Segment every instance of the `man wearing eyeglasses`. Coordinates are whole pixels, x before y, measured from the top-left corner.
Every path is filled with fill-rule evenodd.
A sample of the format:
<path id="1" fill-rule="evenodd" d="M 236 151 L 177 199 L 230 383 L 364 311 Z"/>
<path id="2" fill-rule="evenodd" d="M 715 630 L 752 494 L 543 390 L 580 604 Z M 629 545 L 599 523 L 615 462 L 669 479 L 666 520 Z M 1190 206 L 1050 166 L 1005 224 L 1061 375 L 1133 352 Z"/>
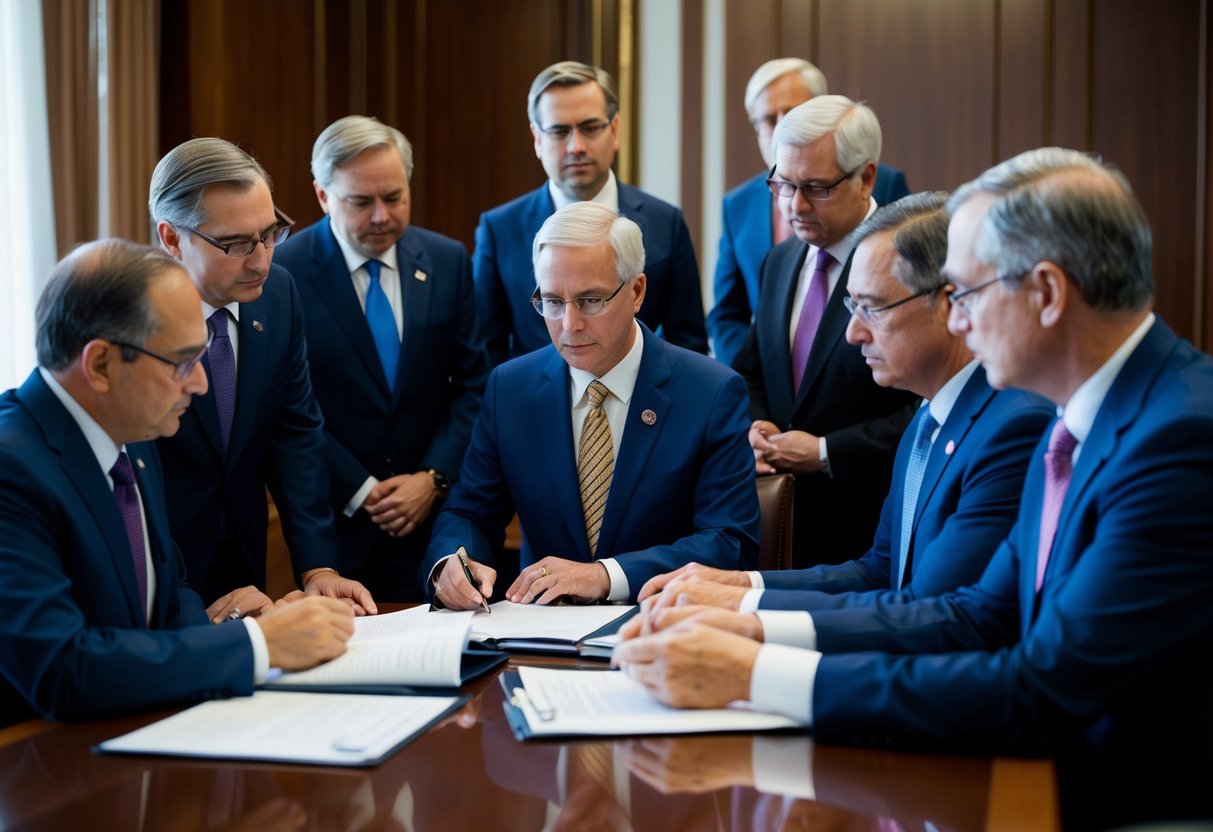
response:
<path id="1" fill-rule="evenodd" d="M 860 556 L 870 545 L 889 486 L 895 448 L 915 409 L 913 394 L 876 385 L 858 345 L 847 345 L 844 334 L 850 317 L 843 305 L 853 249 L 850 234 L 877 208 L 871 194 L 881 147 L 880 125 L 871 109 L 841 96 L 819 96 L 791 110 L 774 130 L 775 162 L 767 182 L 795 236 L 773 248 L 763 264 L 759 305 L 746 345 L 735 365 L 749 384 L 753 422 L 749 435 L 757 473 L 791 472 L 796 475 L 793 536 L 795 565 L 836 564 Z"/>
<path id="2" fill-rule="evenodd" d="M 960 335 L 949 332 L 950 288 L 942 274 L 947 247 L 946 192 L 914 194 L 878 210 L 853 233 L 856 246 L 844 304 L 851 316 L 845 337 L 859 346 L 877 384 L 910 391 L 926 399 L 899 443 L 892 483 L 871 548 L 859 559 L 838 565 L 754 573 L 720 571 L 694 564 L 653 580 L 639 593 L 642 600 L 653 595 L 648 612 L 666 621 L 692 614 L 695 604 L 743 613 L 758 611 L 768 641 L 793 641 L 812 626 L 807 615 L 768 614 L 772 610 L 815 611 L 847 607 L 899 603 L 939 595 L 976 581 L 1015 520 L 1023 481 L 1032 453 L 1056 410 L 1042 398 L 1019 390 L 994 391 Z M 676 614 L 662 611 L 677 604 Z"/>
<path id="3" fill-rule="evenodd" d="M 743 380 L 716 361 L 663 342 L 635 318 L 646 297 L 645 253 L 639 225 L 594 202 L 575 202 L 557 211 L 541 227 L 533 242 L 534 285 L 531 314 L 546 325 L 551 346 L 499 366 L 491 375 L 460 477 L 438 519 L 427 551 L 426 572 L 435 601 L 450 608 L 471 609 L 500 596 L 515 602 L 549 604 L 562 598 L 583 602 L 630 600 L 649 578 L 700 558 L 724 569 L 756 562 L 759 513 L 750 452 L 746 442 L 747 406 Z M 525 531 L 518 579 L 501 594 L 495 586 L 494 555 L 516 510 Z M 471 586 L 455 556 L 462 546 L 470 558 Z"/>
<path id="4" fill-rule="evenodd" d="M 828 84 L 824 75 L 813 63 L 797 58 L 781 58 L 766 62 L 755 71 L 746 86 L 744 100 L 747 117 L 755 133 L 764 168 L 760 173 L 726 194 L 723 201 L 721 238 L 714 279 L 714 304 L 707 317 L 707 326 L 715 357 L 731 366 L 744 345 L 758 304 L 760 272 L 764 258 L 772 246 L 790 238 L 793 230 L 780 211 L 778 201 L 766 184 L 770 168 L 775 164 L 772 138 L 775 127 L 790 110 L 816 96 L 828 94 Z M 904 174 L 900 170 L 879 162 L 872 197 L 879 206 L 889 204 L 910 193 Z"/>
<path id="5" fill-rule="evenodd" d="M 300 301 L 289 272 L 271 263 L 274 247 L 288 236 L 292 223 L 274 204 L 266 171 L 246 153 L 222 139 L 200 138 L 181 144 L 158 162 L 152 178 L 148 205 L 161 246 L 184 266 L 198 291 L 212 341 L 204 361 L 211 388 L 183 418 L 181 431 L 158 442 L 166 473 L 168 507 L 173 536 L 181 547 L 190 582 L 208 604 L 244 584 L 266 589 L 267 486 L 274 497 L 298 584 L 308 592 L 346 598 L 358 612 L 376 612 L 370 593 L 359 583 L 342 577 L 338 571 L 340 552 L 330 505 L 324 433 L 308 372 Z M 247 613 L 236 595 L 228 597 L 228 612 Z"/>
<path id="6" fill-rule="evenodd" d="M 620 142 L 619 102 L 614 80 L 604 69 L 566 60 L 544 69 L 532 82 L 526 108 L 535 151 L 549 179 L 538 189 L 483 214 L 476 231 L 473 264 L 479 313 L 492 365 L 546 346 L 549 338 L 527 302 L 534 285 L 530 246 L 540 225 L 559 208 L 576 201 L 595 201 L 632 219 L 640 226 L 645 240 L 647 289 L 644 307 L 638 313 L 639 320 L 669 342 L 702 353 L 708 352 L 698 268 L 690 236 L 680 210 L 640 190 L 618 182 L 611 168 Z"/>
<path id="7" fill-rule="evenodd" d="M 36 308 L 38 367 L 20 388 L 0 396 L 0 677 L 0 726 L 38 714 L 54 720 L 96 718 L 232 695 L 248 695 L 272 666 L 300 670 L 340 654 L 354 627 L 349 606 L 333 598 L 312 598 L 255 611 L 259 616 L 228 621 L 219 601 L 208 610 L 186 583 L 179 552 L 170 535 L 162 472 L 153 439 L 176 434 L 193 398 L 204 395 L 209 387 L 201 362 L 209 339 L 195 288 L 178 262 L 160 251 L 123 240 L 104 240 L 78 247 L 54 268 Z"/>
<path id="8" fill-rule="evenodd" d="M 317 400 L 324 415 L 335 512 L 345 569 L 384 601 L 420 601 L 424 594 L 418 573 L 435 512 L 460 469 L 489 369 L 479 334 L 470 261 L 462 243 L 410 224 L 411 145 L 400 131 L 365 116 L 347 116 L 326 127 L 314 144 L 311 164 L 317 196 L 326 217 L 288 240 L 276 257 L 296 278 L 308 329 L 308 359 Z"/>

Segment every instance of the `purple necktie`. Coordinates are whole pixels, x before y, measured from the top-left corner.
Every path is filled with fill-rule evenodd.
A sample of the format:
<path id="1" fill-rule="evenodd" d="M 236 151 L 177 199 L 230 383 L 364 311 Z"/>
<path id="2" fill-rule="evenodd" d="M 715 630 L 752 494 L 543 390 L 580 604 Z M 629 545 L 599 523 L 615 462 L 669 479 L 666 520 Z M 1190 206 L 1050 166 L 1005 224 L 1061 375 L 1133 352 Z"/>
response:
<path id="1" fill-rule="evenodd" d="M 817 256 L 815 269 L 811 277 L 810 285 L 802 307 L 792 347 L 792 376 L 794 393 L 798 393 L 812 347 L 828 298 L 828 279 L 827 270 L 834 259 L 825 249 L 819 249 Z"/>
<path id="2" fill-rule="evenodd" d="M 1052 431 L 1044 459 L 1045 467 L 1045 489 L 1042 509 L 1035 585 L 1036 591 L 1040 590 L 1059 521 L 1060 510 L 1071 481 L 1072 471 L 1072 454 L 1078 443 L 1077 439 L 1068 431 L 1063 420 L 1058 419 Z"/>
<path id="3" fill-rule="evenodd" d="M 226 308 L 219 308 L 208 318 L 208 325 L 213 333 L 213 339 L 208 352 L 208 360 L 210 372 L 210 382 L 214 392 L 223 449 L 227 452 L 233 420 L 236 392 L 234 355 L 228 332 L 228 312 Z"/>
<path id="4" fill-rule="evenodd" d="M 140 612 L 146 616 L 147 602 L 147 567 L 141 514 L 138 494 L 132 469 L 127 454 L 121 451 L 117 460 L 109 472 L 114 484 L 114 497 L 122 517 L 131 553 L 135 576 L 139 594 Z"/>

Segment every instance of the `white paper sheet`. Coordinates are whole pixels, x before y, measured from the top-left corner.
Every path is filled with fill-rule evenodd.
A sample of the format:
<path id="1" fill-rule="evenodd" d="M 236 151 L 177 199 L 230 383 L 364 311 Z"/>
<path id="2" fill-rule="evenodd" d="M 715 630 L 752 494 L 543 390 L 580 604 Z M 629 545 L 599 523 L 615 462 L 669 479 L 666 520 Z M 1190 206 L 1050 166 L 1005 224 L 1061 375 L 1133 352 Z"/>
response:
<path id="1" fill-rule="evenodd" d="M 458 701 L 453 697 L 411 697 L 260 691 L 251 696 L 207 702 L 117 738 L 99 744 L 100 751 L 347 765 L 353 765 L 378 760 L 407 738 L 418 732 Z"/>
<path id="2" fill-rule="evenodd" d="M 472 624 L 471 639 L 481 641 L 490 639 L 544 639 L 565 641 L 573 643 L 629 612 L 635 605 L 553 605 L 517 604 L 507 601 L 500 601 L 491 605 L 492 613 L 476 612 Z"/>

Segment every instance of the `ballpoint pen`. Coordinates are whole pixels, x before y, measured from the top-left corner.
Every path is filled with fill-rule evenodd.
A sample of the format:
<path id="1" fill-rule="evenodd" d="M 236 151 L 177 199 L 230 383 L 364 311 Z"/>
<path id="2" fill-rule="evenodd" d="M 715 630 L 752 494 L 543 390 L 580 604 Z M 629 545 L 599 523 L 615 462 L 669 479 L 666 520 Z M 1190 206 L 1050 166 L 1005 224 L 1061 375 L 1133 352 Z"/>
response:
<path id="1" fill-rule="evenodd" d="M 457 550 L 456 554 L 461 564 L 465 576 L 469 584 L 479 592 L 479 587 L 474 579 L 470 569 L 468 556 L 465 548 L 461 545 Z M 482 595 L 481 603 L 484 611 L 491 614 L 491 609 Z"/>

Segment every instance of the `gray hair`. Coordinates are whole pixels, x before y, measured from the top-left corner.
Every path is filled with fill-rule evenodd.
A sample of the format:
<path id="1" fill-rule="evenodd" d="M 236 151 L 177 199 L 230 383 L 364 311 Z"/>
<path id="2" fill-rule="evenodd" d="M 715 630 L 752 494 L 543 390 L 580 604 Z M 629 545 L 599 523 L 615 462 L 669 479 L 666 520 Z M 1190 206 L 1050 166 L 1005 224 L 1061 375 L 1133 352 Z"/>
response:
<path id="1" fill-rule="evenodd" d="M 868 237 L 881 232 L 891 231 L 893 248 L 897 256 L 893 268 L 894 276 L 914 293 L 942 288 L 947 282 L 941 275 L 947 252 L 947 232 L 950 215 L 947 209 L 948 192 L 944 191 L 911 194 L 879 209 L 852 233 L 852 241 L 856 247 Z"/>
<path id="2" fill-rule="evenodd" d="M 87 343 L 98 338 L 140 346 L 158 330 L 159 323 L 149 297 L 151 282 L 170 270 L 182 270 L 181 264 L 163 251 L 124 239 L 110 238 L 83 244 L 67 254 L 54 268 L 36 306 L 36 352 L 39 365 L 51 371 L 62 370 L 78 357 Z M 123 360 L 132 361 L 138 357 L 137 351 L 122 348 Z"/>
<path id="3" fill-rule="evenodd" d="M 609 243 L 615 257 L 616 272 L 621 282 L 626 282 L 643 273 L 645 256 L 641 229 L 635 222 L 602 205 L 589 201 L 576 201 L 558 210 L 545 221 L 534 238 L 532 262 L 537 263 L 541 251 L 547 246 L 564 246 L 576 248 L 591 248 Z"/>
<path id="4" fill-rule="evenodd" d="M 828 83 L 822 71 L 809 61 L 797 58 L 780 58 L 765 62 L 754 72 L 747 84 L 744 95 L 744 104 L 747 114 L 750 114 L 755 101 L 761 92 L 777 80 L 788 74 L 796 73 L 800 75 L 809 94 L 814 97 L 828 94 Z"/>
<path id="5" fill-rule="evenodd" d="M 553 64 L 541 71 L 532 82 L 527 98 L 527 112 L 529 121 L 539 126 L 538 103 L 543 93 L 552 86 L 563 87 L 572 87 L 587 83 L 596 83 L 602 90 L 606 104 L 608 122 L 613 120 L 619 109 L 619 98 L 616 83 L 610 74 L 603 69 L 575 61 L 564 61 Z"/>
<path id="6" fill-rule="evenodd" d="M 1038 262 L 1049 261 L 1058 265 L 1075 284 L 1084 302 L 1095 309 L 1133 311 L 1145 307 L 1153 297 L 1152 236 L 1148 218 L 1124 175 L 1080 151 L 1051 147 L 1026 151 L 990 169 L 956 191 L 948 204 L 953 214 L 963 203 L 982 193 L 999 197 L 991 206 L 980 231 L 976 251 L 979 261 L 993 266 L 1001 278 L 1019 282 Z"/>
<path id="7" fill-rule="evenodd" d="M 400 130 L 382 123 L 376 118 L 358 115 L 351 115 L 342 118 L 329 125 L 317 138 L 312 148 L 311 169 L 313 177 L 322 188 L 328 188 L 332 180 L 334 169 L 343 167 L 366 150 L 381 147 L 393 147 L 397 150 L 404 165 L 407 177 L 411 180 L 413 169 L 413 159 L 411 145 Z"/>
<path id="8" fill-rule="evenodd" d="M 262 166 L 246 152 L 230 142 L 217 138 L 196 138 L 177 146 L 159 161 L 152 174 L 148 205 L 153 225 L 165 221 L 178 228 L 195 228 L 208 222 L 201 204 L 207 187 L 216 184 L 230 185 L 246 192 L 260 180 L 272 189 L 271 179 Z"/>
<path id="9" fill-rule="evenodd" d="M 806 146 L 826 135 L 833 134 L 834 138 L 836 162 L 843 171 L 856 170 L 868 162 L 878 163 L 882 147 L 882 133 L 876 114 L 865 105 L 840 95 L 821 95 L 791 109 L 775 128 L 772 139 L 776 145 Z"/>

